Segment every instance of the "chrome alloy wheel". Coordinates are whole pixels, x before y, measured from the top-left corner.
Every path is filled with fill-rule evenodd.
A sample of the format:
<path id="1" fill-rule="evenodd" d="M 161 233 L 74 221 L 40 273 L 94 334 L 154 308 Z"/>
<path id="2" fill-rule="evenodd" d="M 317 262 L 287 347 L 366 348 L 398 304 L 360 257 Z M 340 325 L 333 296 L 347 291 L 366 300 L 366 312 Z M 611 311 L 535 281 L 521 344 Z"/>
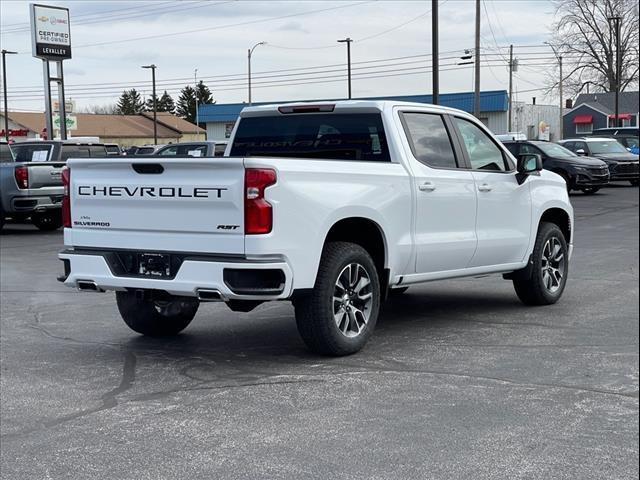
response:
<path id="1" fill-rule="evenodd" d="M 541 266 L 543 285 L 550 293 L 554 293 L 560 289 L 566 270 L 566 258 L 560 240 L 556 237 L 551 237 L 546 242 L 542 251 Z"/>
<path id="2" fill-rule="evenodd" d="M 335 284 L 333 299 L 333 312 L 336 325 L 342 334 L 350 338 L 358 336 L 365 328 L 370 318 L 373 296 L 369 274 L 361 264 L 355 263 L 349 263 L 340 273 Z"/>

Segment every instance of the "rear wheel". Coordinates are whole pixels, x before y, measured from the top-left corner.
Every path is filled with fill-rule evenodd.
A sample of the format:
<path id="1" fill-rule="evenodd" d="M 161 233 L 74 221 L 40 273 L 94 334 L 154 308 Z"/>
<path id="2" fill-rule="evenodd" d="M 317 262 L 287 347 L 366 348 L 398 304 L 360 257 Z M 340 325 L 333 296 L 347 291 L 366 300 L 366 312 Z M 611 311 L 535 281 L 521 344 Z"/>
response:
<path id="1" fill-rule="evenodd" d="M 62 218 L 60 210 L 56 210 L 43 213 L 33 214 L 31 218 L 33 225 L 39 229 L 45 231 L 50 231 L 58 229 L 62 226 Z"/>
<path id="2" fill-rule="evenodd" d="M 557 302 L 563 293 L 566 284 L 569 264 L 567 243 L 562 232 L 556 224 L 548 223 L 542 223 L 539 228 L 533 253 L 531 265 L 524 272 L 517 272 L 513 282 L 516 293 L 523 303 L 529 305 L 549 305 Z"/>
<path id="3" fill-rule="evenodd" d="M 195 298 L 174 296 L 169 295 L 157 298 L 150 295 L 138 296 L 135 292 L 125 291 L 117 291 L 116 295 L 117 305 L 122 318 L 132 330 L 147 336 L 167 336 L 176 335 L 189 325 L 197 312 L 200 302 Z"/>
<path id="4" fill-rule="evenodd" d="M 589 195 L 597 193 L 600 189 L 600 187 L 584 187 L 586 188 L 582 188 L 581 190 L 584 194 Z"/>
<path id="5" fill-rule="evenodd" d="M 298 330 L 306 345 L 313 351 L 321 354 L 339 356 L 355 353 L 361 349 L 372 334 L 376 324 L 380 305 L 380 286 L 377 270 L 369 253 L 358 245 L 345 242 L 331 242 L 325 246 L 315 285 L 312 292 L 294 300 L 295 313 Z"/>

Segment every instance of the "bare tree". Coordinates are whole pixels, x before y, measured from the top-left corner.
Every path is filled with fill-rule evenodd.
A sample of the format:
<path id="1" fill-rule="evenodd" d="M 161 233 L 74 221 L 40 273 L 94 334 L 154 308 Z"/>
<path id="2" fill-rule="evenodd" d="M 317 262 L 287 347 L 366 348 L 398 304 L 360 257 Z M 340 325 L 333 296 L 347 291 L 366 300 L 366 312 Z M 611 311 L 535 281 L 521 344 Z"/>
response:
<path id="1" fill-rule="evenodd" d="M 638 86 L 639 50 L 639 17 L 637 0 L 555 0 L 557 22 L 553 25 L 553 44 L 564 57 L 565 68 L 563 73 L 565 90 L 575 96 L 591 86 L 597 91 L 615 91 L 617 83 L 616 72 L 616 39 L 615 22 L 607 20 L 616 16 L 620 16 L 620 49 L 621 67 L 620 90 Z M 549 84 L 550 90 L 556 88 L 558 83 L 557 69 L 550 77 Z"/>
<path id="2" fill-rule="evenodd" d="M 115 114 L 118 107 L 114 104 L 106 104 L 104 105 L 89 105 L 81 108 L 80 113 L 104 114 Z"/>

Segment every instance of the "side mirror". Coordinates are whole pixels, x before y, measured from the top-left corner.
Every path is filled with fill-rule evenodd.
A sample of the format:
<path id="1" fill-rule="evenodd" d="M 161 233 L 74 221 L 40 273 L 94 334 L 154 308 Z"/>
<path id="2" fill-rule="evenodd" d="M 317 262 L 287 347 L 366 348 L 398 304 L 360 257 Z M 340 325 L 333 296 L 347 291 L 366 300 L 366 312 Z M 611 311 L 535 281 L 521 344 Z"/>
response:
<path id="1" fill-rule="evenodd" d="M 586 155 L 586 153 L 584 149 L 578 149 L 574 152 L 579 155 L 584 155 L 582 156 Z"/>
<path id="2" fill-rule="evenodd" d="M 535 174 L 543 169 L 543 165 L 541 155 L 537 154 L 532 154 L 529 153 L 525 154 L 519 154 L 518 159 L 517 170 L 519 174 L 526 175 Z"/>

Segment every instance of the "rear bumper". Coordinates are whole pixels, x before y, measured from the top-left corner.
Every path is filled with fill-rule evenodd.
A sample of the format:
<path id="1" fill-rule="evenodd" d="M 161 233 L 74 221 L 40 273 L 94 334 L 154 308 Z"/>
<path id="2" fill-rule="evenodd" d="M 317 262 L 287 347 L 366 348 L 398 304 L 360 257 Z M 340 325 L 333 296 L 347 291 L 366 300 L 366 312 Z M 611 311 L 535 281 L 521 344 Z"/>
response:
<path id="1" fill-rule="evenodd" d="M 50 210 L 61 209 L 62 195 L 38 195 L 26 196 L 15 196 L 11 198 L 8 213 L 15 213 L 19 214 L 37 212 L 42 212 Z"/>
<path id="2" fill-rule="evenodd" d="M 57 278 L 67 286 L 74 288 L 89 284 L 94 285 L 98 291 L 107 290 L 121 291 L 142 289 L 147 290 L 161 290 L 173 295 L 214 298 L 210 292 L 219 292 L 219 300 L 282 300 L 290 297 L 292 292 L 293 277 L 290 265 L 282 258 L 271 257 L 246 259 L 232 258 L 226 260 L 220 257 L 208 259 L 201 256 L 185 257 L 173 278 L 164 279 L 138 275 L 129 275 L 115 272 L 108 252 L 73 250 L 65 250 L 59 253 L 59 259 L 64 262 L 64 274 Z M 273 285 L 274 272 L 277 272 L 277 287 Z M 258 284 L 263 281 L 272 282 L 262 288 Z M 232 283 L 240 277 L 240 285 Z"/>

